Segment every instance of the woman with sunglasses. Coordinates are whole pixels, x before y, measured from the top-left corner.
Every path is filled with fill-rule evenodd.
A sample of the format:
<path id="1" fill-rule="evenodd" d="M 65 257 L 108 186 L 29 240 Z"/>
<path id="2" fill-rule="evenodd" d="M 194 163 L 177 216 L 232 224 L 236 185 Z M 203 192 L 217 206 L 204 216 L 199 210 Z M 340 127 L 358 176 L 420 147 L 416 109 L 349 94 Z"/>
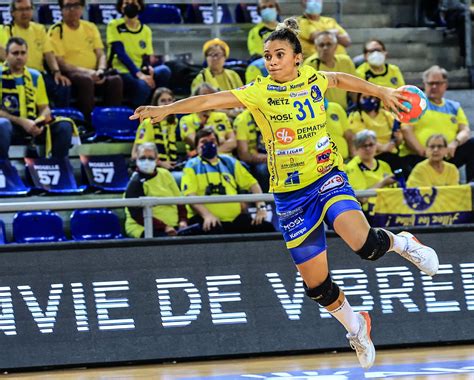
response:
<path id="1" fill-rule="evenodd" d="M 427 274 L 434 275 L 438 269 L 438 259 L 434 250 L 419 243 L 407 231 L 396 235 L 388 231 L 370 227 L 341 168 L 343 163 L 336 146 L 327 134 L 324 95 L 327 88 L 337 87 L 350 91 L 367 93 L 381 98 L 386 106 L 398 115 L 401 110 L 407 110 L 399 104 L 404 98 L 399 91 L 374 85 L 348 74 L 317 71 L 309 66 L 300 67 L 303 60 L 302 48 L 297 36 L 298 26 L 296 19 L 286 19 L 265 41 L 264 56 L 269 77 L 259 77 L 251 84 L 237 89 L 204 96 L 193 97 L 162 107 L 142 106 L 137 109 L 131 119 L 151 118 L 158 121 L 172 113 L 196 112 L 207 109 L 245 106 L 249 109 L 262 133 L 268 156 L 268 165 L 270 176 L 270 192 L 273 192 L 281 229 L 288 248 L 302 278 L 307 295 L 327 310 L 345 327 L 350 344 L 356 351 L 360 364 L 365 368 L 371 367 L 375 359 L 375 350 L 370 337 L 370 318 L 367 312 L 356 313 L 346 299 L 344 293 L 331 278 L 328 267 L 327 250 L 323 220 L 333 227 L 342 238 L 362 259 L 377 260 L 389 251 L 394 251 L 415 264 Z"/>

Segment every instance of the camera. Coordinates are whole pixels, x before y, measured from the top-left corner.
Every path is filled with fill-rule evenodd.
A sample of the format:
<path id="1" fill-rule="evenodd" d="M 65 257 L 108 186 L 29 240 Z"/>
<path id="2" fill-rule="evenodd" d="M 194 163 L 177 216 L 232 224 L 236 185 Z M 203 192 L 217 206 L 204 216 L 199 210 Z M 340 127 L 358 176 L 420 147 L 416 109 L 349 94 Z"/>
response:
<path id="1" fill-rule="evenodd" d="M 218 185 L 210 183 L 206 188 L 205 193 L 205 195 L 209 196 L 210 195 L 226 195 L 226 190 L 222 183 L 216 184 Z"/>

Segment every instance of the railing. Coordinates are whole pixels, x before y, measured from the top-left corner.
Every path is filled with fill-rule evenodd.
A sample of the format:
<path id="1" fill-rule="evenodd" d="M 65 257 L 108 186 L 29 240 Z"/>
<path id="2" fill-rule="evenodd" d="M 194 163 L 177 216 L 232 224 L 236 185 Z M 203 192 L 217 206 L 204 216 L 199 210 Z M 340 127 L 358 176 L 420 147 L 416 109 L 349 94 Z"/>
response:
<path id="1" fill-rule="evenodd" d="M 158 198 L 156 197 L 146 197 L 122 199 L 88 200 L 81 200 L 54 202 L 26 202 L 0 203 L 0 213 L 42 210 L 67 210 L 97 208 L 114 208 L 139 207 L 143 209 L 144 225 L 144 234 L 145 238 L 149 238 L 153 237 L 152 207 L 159 205 L 175 205 L 194 204 L 256 202 L 260 201 L 269 202 L 274 202 L 273 194 L 251 194 L 233 195 L 211 196 L 167 197 Z M 356 191 L 357 198 L 376 196 L 375 190 Z"/>

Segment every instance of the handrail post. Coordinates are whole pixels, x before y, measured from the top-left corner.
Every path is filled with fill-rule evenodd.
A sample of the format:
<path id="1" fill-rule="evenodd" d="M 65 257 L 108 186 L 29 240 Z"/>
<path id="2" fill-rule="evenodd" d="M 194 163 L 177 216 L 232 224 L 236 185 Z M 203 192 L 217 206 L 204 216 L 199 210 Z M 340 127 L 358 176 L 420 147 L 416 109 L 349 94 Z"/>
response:
<path id="1" fill-rule="evenodd" d="M 153 238 L 153 220 L 152 207 L 148 205 L 144 206 L 143 207 L 144 229 L 144 237 L 147 238 Z"/>
<path id="2" fill-rule="evenodd" d="M 473 65 L 472 58 L 472 24 L 470 12 L 470 7 L 473 1 L 467 0 L 465 2 L 466 9 L 465 16 L 465 66 L 469 69 L 471 69 Z M 473 84 L 471 82 L 471 87 Z"/>

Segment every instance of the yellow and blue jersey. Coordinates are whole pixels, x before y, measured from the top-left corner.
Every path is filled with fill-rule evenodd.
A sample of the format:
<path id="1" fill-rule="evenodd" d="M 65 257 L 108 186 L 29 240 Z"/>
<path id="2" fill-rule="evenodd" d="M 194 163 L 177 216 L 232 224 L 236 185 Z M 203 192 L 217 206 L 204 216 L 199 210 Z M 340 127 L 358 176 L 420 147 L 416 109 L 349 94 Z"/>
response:
<path id="1" fill-rule="evenodd" d="M 233 131 L 232 126 L 226 114 L 222 112 L 212 111 L 209 116 L 204 126 L 201 123 L 200 118 L 197 113 L 186 115 L 181 118 L 179 124 L 181 140 L 182 138 L 183 142 L 187 136 L 194 134 L 199 130 L 206 127 L 211 127 L 216 133 L 220 142 L 224 142 L 226 138 L 226 134 Z"/>
<path id="2" fill-rule="evenodd" d="M 372 83 L 383 86 L 393 88 L 397 88 L 405 85 L 405 81 L 401 72 L 398 66 L 391 64 L 385 64 L 384 72 L 378 73 L 374 73 L 368 63 L 365 62 L 357 68 L 357 72 L 360 77 Z"/>
<path id="3" fill-rule="evenodd" d="M 328 86 L 328 80 L 325 75 L 308 66 L 303 66 L 299 71 L 298 77 L 291 82 L 281 83 L 275 82 L 269 77 L 258 77 L 253 83 L 231 91 L 251 112 L 262 134 L 268 157 L 268 166 L 270 174 L 270 191 L 275 193 L 288 192 L 304 188 L 314 182 L 335 167 L 342 165 L 342 159 L 335 144 L 329 138 L 326 126 L 326 111 L 324 105 L 324 95 Z"/>

